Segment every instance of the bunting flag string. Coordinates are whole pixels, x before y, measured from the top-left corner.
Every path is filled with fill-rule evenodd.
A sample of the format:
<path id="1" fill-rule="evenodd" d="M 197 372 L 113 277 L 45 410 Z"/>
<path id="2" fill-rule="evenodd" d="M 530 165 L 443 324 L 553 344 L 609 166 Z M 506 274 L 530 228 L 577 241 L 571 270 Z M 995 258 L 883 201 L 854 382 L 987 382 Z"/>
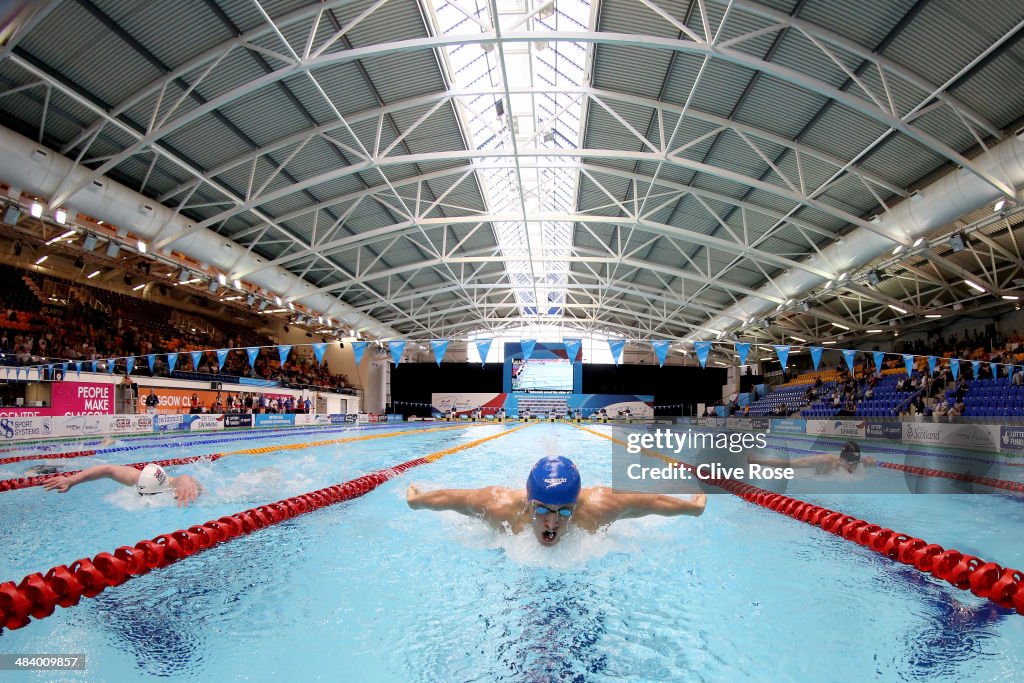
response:
<path id="1" fill-rule="evenodd" d="M 974 379 L 978 379 L 979 374 L 980 370 L 981 361 L 975 360 L 971 362 L 972 364 L 973 375 Z"/>
<path id="2" fill-rule="evenodd" d="M 247 347 L 246 352 L 248 361 L 251 368 L 255 369 L 255 364 L 258 357 L 260 351 L 260 347 Z"/>
<path id="3" fill-rule="evenodd" d="M 808 348 L 809 349 L 815 371 L 818 370 L 823 351 L 823 347 L 819 346 L 813 346 Z"/>
<path id="4" fill-rule="evenodd" d="M 783 370 L 787 369 L 788 358 L 790 351 L 790 345 L 774 345 L 777 355 Z"/>
<path id="5" fill-rule="evenodd" d="M 531 358 L 536 346 L 536 340 L 522 340 L 521 345 L 523 356 L 523 360 L 527 361 Z"/>
<path id="6" fill-rule="evenodd" d="M 883 365 L 885 353 L 881 351 L 874 351 L 873 356 L 876 367 L 876 372 L 881 373 L 883 369 Z"/>
<path id="7" fill-rule="evenodd" d="M 317 361 L 318 366 L 322 364 L 325 353 L 327 347 L 327 343 L 322 342 L 312 344 L 314 355 Z"/>
<path id="8" fill-rule="evenodd" d="M 366 341 L 355 341 L 351 344 L 353 351 L 357 370 L 361 362 L 368 344 Z"/>
<path id="9" fill-rule="evenodd" d="M 930 375 L 933 376 L 935 372 L 936 365 L 938 360 L 936 356 L 928 356 L 927 360 L 929 372 Z"/>
<path id="10" fill-rule="evenodd" d="M 702 368 L 706 368 L 706 363 L 713 343 L 709 341 L 694 341 L 694 347 L 695 353 Z"/>
<path id="11" fill-rule="evenodd" d="M 446 352 L 449 342 L 448 340 L 431 340 L 430 342 L 438 367 L 440 367 L 443 358 Z"/>
<path id="12" fill-rule="evenodd" d="M 846 362 L 850 372 L 852 375 L 854 373 L 855 363 L 855 357 L 856 351 L 851 349 L 843 349 L 841 352 Z"/>
<path id="13" fill-rule="evenodd" d="M 222 370 L 229 351 L 228 349 L 218 349 L 214 352 L 217 359 L 218 367 L 218 373 Z"/>
<path id="14" fill-rule="evenodd" d="M 482 365 L 486 365 L 486 359 L 493 340 L 489 339 L 477 339 L 476 342 L 477 351 Z"/>
<path id="15" fill-rule="evenodd" d="M 572 363 L 576 363 L 579 356 L 579 352 L 582 345 L 582 339 L 566 339 L 563 341 L 566 351 L 568 360 Z"/>
<path id="16" fill-rule="evenodd" d="M 620 365 L 623 350 L 625 345 L 625 340 L 619 339 L 609 339 L 608 341 L 609 347 L 613 360 L 616 365 Z"/>
<path id="17" fill-rule="evenodd" d="M 740 366 L 741 365 L 746 365 L 751 344 L 748 342 L 735 342 L 735 349 L 738 356 Z"/>
<path id="18" fill-rule="evenodd" d="M 292 348 L 292 345 L 278 345 L 279 359 L 282 366 L 285 364 Z"/>
<path id="19" fill-rule="evenodd" d="M 671 342 L 670 340 L 652 340 L 651 343 L 656 356 L 659 363 L 659 367 L 663 367 L 667 357 Z"/>
<path id="20" fill-rule="evenodd" d="M 915 361 L 915 357 L 911 354 L 904 354 L 903 357 L 905 365 L 906 371 L 908 377 L 913 375 Z"/>
<path id="21" fill-rule="evenodd" d="M 203 355 L 203 351 L 191 351 L 190 354 L 193 366 L 193 371 L 198 373 L 202 359 Z"/>
<path id="22" fill-rule="evenodd" d="M 134 369 L 135 359 L 135 355 L 126 358 L 126 375 L 130 375 Z"/>
<path id="23" fill-rule="evenodd" d="M 400 362 L 406 343 L 405 341 L 393 340 L 388 342 L 389 348 L 394 366 L 397 367 Z"/>
<path id="24" fill-rule="evenodd" d="M 959 376 L 959 359 L 953 358 L 949 360 L 950 365 L 950 369 L 954 380 L 957 380 Z"/>
<path id="25" fill-rule="evenodd" d="M 156 354 L 147 354 L 148 366 L 151 374 L 153 374 L 155 365 Z"/>

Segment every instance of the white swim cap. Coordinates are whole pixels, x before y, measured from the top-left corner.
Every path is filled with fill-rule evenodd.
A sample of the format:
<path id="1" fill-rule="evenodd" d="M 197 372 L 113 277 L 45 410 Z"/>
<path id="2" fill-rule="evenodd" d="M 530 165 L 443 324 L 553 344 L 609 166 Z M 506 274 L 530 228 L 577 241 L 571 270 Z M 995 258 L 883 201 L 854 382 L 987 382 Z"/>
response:
<path id="1" fill-rule="evenodd" d="M 171 492 L 173 488 L 170 483 L 170 479 L 161 466 L 152 463 L 145 466 L 140 475 L 137 485 L 137 490 L 140 495 L 151 495 L 166 492 Z"/>

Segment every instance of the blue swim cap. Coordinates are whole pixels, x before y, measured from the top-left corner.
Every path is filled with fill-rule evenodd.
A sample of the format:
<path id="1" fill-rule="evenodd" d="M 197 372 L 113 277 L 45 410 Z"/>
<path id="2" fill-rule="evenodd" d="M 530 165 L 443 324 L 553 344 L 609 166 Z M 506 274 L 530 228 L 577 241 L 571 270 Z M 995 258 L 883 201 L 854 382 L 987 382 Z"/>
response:
<path id="1" fill-rule="evenodd" d="M 579 473 L 574 463 L 564 456 L 546 456 L 537 462 L 530 471 L 527 481 L 527 491 L 528 499 L 551 505 L 561 506 L 574 504 L 580 492 L 581 486 Z"/>

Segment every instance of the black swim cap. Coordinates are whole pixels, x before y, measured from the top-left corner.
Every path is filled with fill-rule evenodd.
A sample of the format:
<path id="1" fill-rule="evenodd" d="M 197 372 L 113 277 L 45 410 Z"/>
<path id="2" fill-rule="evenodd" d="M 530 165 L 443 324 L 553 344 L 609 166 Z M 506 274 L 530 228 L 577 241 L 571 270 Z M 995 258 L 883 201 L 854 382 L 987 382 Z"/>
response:
<path id="1" fill-rule="evenodd" d="M 853 463 L 859 463 L 861 456 L 861 449 L 857 443 L 851 441 L 844 444 L 841 450 L 840 455 L 841 460 Z"/>

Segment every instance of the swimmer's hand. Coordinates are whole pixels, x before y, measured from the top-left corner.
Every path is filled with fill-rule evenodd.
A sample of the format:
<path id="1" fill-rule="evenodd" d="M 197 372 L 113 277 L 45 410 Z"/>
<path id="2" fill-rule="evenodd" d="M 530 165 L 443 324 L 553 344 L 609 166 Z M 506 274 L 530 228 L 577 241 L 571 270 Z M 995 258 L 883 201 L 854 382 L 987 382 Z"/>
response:
<path id="1" fill-rule="evenodd" d="M 421 496 L 420 492 L 416 484 L 411 484 L 407 489 L 406 497 L 408 506 L 413 509 L 418 509 L 418 503 Z"/>
<path id="2" fill-rule="evenodd" d="M 178 507 L 183 507 L 187 506 L 195 500 L 202 491 L 201 487 L 196 480 L 188 475 L 181 475 L 174 478 L 173 484 Z"/>
<path id="3" fill-rule="evenodd" d="M 71 476 L 58 476 L 46 480 L 42 485 L 45 490 L 51 491 L 55 490 L 60 493 L 64 493 L 66 492 L 77 483 Z"/>

